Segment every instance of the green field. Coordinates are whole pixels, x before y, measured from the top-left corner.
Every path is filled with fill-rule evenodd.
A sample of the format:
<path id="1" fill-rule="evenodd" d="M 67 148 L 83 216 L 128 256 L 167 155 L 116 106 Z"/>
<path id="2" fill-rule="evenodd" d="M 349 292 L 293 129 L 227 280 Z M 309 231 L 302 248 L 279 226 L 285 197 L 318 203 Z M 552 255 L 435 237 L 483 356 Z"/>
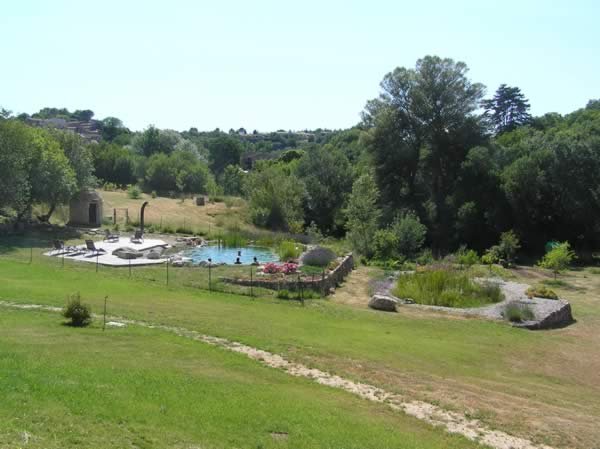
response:
<path id="1" fill-rule="evenodd" d="M 408 311 L 397 314 L 385 314 L 320 299 L 302 304 L 268 297 L 256 298 L 176 286 L 106 270 L 95 273 L 93 264 L 60 266 L 55 259 L 36 256 L 30 265 L 26 243 L 12 240 L 0 246 L 0 300 L 62 306 L 67 295 L 78 291 L 97 313 L 101 310 L 104 296 L 109 295 L 109 314 L 181 327 L 246 343 L 349 378 L 361 380 L 416 399 L 423 399 L 476 417 L 496 428 L 552 445 L 590 448 L 597 439 L 596 420 L 600 418 L 600 386 L 598 380 L 597 329 L 600 319 L 598 300 L 600 277 L 589 272 L 572 272 L 569 287 L 584 281 L 586 296 L 576 289 L 557 289 L 572 299 L 578 324 L 558 331 L 532 332 L 511 328 L 507 324 Z M 72 427 L 75 419 L 82 419 L 79 442 L 102 437 L 104 428 L 115 434 L 115 447 L 134 436 L 130 426 L 149 438 L 148 447 L 194 447 L 243 447 L 357 447 L 470 447 L 462 440 L 449 439 L 442 431 L 428 428 L 383 406 L 370 405 L 341 392 L 296 380 L 235 355 L 153 331 L 131 328 L 101 333 L 97 326 L 82 331 L 60 326 L 59 316 L 34 312 L 8 312 L 2 308 L 2 343 L 12 373 L 3 387 L 15 392 L 15 401 L 27 400 L 41 415 L 14 412 L 14 404 L 2 410 L 6 417 L 0 424 L 0 435 L 15 443 L 19 430 L 41 426 L 44 443 L 55 441 L 58 447 L 74 447 L 76 443 L 50 429 Z M 122 392 L 115 407 L 125 413 L 138 396 L 145 397 L 133 422 L 111 415 L 102 399 L 67 395 L 69 407 L 60 406 L 69 377 L 87 385 L 95 398 L 109 386 Z M 191 421 L 211 422 L 203 408 L 192 406 L 201 400 L 192 385 L 201 384 L 210 371 L 224 382 L 205 394 L 214 394 L 213 402 L 225 404 L 210 430 L 192 428 Z M 248 421 L 253 410 L 275 398 L 283 401 L 263 410 L 264 421 Z M 291 434 L 287 441 L 275 440 L 267 432 L 280 430 Z M 62 424 L 48 421 L 58 408 L 66 413 Z M 57 381 L 56 389 L 39 380 L 51 373 Z M 161 402 L 167 402 L 166 410 L 178 418 L 160 416 Z M 375 430 L 371 418 L 389 430 Z M 281 407 L 299 407 L 298 416 Z M 167 398 L 183 397 L 180 405 Z M 244 399 L 237 394 L 259 395 Z M 234 409 L 246 406 L 239 416 Z"/>

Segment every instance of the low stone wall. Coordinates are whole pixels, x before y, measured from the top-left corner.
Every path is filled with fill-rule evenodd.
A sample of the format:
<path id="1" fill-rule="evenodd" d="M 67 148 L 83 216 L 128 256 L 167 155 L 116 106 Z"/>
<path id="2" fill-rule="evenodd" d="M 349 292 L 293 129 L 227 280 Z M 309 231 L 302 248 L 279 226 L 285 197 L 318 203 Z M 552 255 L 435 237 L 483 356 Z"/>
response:
<path id="1" fill-rule="evenodd" d="M 273 290 L 287 290 L 291 291 L 306 290 L 311 290 L 319 292 L 325 295 L 329 294 L 331 290 L 336 288 L 354 268 L 354 260 L 352 254 L 347 254 L 335 269 L 324 276 L 317 275 L 312 278 L 288 279 L 267 279 L 258 277 L 252 280 L 246 279 L 220 278 L 224 282 L 244 286 L 249 286 L 260 287 Z"/>

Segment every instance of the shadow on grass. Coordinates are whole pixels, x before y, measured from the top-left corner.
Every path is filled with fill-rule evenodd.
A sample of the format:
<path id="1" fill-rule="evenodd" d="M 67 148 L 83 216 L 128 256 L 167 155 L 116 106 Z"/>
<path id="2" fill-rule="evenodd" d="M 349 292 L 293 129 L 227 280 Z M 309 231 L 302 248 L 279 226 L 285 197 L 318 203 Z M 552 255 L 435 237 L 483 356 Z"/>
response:
<path id="1" fill-rule="evenodd" d="M 53 247 L 52 240 L 69 240 L 82 238 L 81 232 L 76 229 L 62 226 L 45 226 L 43 227 L 30 230 L 5 236 L 0 236 L 0 255 L 9 253 L 18 250 L 31 248 L 38 249 L 49 249 Z"/>

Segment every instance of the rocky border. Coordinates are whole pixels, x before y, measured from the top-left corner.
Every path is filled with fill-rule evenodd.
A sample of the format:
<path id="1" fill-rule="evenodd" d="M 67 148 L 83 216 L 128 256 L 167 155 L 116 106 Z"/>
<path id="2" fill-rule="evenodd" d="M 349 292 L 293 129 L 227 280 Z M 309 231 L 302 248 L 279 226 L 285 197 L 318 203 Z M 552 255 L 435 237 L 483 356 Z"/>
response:
<path id="1" fill-rule="evenodd" d="M 391 277 L 378 283 L 376 287 L 376 291 L 369 302 L 369 307 L 377 310 L 388 311 L 397 311 L 397 306 L 404 305 L 421 309 L 465 316 L 473 316 L 488 319 L 505 321 L 505 309 L 510 304 L 516 304 L 522 307 L 528 307 L 535 317 L 531 320 L 522 322 L 511 322 L 511 326 L 535 330 L 563 327 L 574 322 L 570 303 L 563 299 L 555 300 L 535 297 L 530 299 L 525 293 L 530 286 L 495 278 L 478 279 L 479 282 L 492 282 L 498 284 L 506 298 L 502 301 L 492 305 L 475 308 L 454 308 L 416 304 L 410 299 L 403 299 L 395 297 L 391 292 L 396 277 Z"/>

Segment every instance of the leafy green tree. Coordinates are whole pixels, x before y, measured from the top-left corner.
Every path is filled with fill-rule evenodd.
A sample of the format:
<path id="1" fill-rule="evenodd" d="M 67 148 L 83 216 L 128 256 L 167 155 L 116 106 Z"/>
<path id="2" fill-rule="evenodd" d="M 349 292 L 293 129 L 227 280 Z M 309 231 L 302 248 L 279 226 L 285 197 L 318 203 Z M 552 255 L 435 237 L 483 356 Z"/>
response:
<path id="1" fill-rule="evenodd" d="M 576 258 L 574 251 L 572 251 L 569 243 L 567 241 L 555 246 L 555 247 L 545 254 L 545 255 L 539 263 L 540 266 L 553 271 L 555 280 L 559 273 L 567 269 L 572 262 Z"/>
<path id="2" fill-rule="evenodd" d="M 31 129 L 23 124 L 13 120 L 0 120 L 0 213 L 5 212 L 9 209 L 16 210 L 22 210 L 29 197 L 31 186 L 28 176 L 28 170 L 32 157 L 32 148 L 30 144 L 32 139 Z"/>
<path id="3" fill-rule="evenodd" d="M 344 223 L 343 208 L 352 187 L 352 171 L 348 159 L 341 151 L 329 145 L 310 148 L 299 162 L 297 170 L 298 177 L 305 183 L 307 195 L 305 205 L 307 222 L 315 222 L 319 229 L 325 234 L 329 233 L 340 234 L 343 229 Z"/>
<path id="4" fill-rule="evenodd" d="M 106 182 L 111 182 L 121 186 L 125 186 L 136 182 L 136 156 L 129 150 L 118 145 L 111 143 L 102 142 L 96 146 L 93 152 L 94 169 L 96 177 Z"/>
<path id="5" fill-rule="evenodd" d="M 232 165 L 228 165 L 225 169 L 221 177 L 221 183 L 223 187 L 223 190 L 226 195 L 241 195 L 243 186 L 243 181 L 244 173 L 239 166 Z"/>
<path id="6" fill-rule="evenodd" d="M 354 182 L 351 195 L 349 196 L 348 205 L 345 211 L 347 221 L 346 226 L 348 230 L 347 236 L 355 251 L 368 257 L 372 257 L 374 254 L 373 238 L 377 229 L 381 213 L 377 205 L 379 194 L 376 183 L 374 181 L 372 176 L 365 174 L 360 177 Z"/>
<path id="7" fill-rule="evenodd" d="M 33 138 L 31 142 L 33 153 L 28 172 L 28 180 L 31 187 L 28 198 L 24 206 L 19 212 L 17 218 L 22 219 L 35 203 L 44 203 L 50 206 L 51 211 L 46 215 L 50 216 L 55 206 L 68 202 L 77 190 L 77 180 L 76 175 L 59 143 L 45 130 L 37 129 L 33 131 Z"/>
<path id="8" fill-rule="evenodd" d="M 176 183 L 177 171 L 175 167 L 171 164 L 171 160 L 167 154 L 161 152 L 154 154 L 149 158 L 146 165 L 146 172 L 145 179 L 148 185 L 153 189 L 162 192 L 176 191 L 177 187 Z"/>
<path id="9" fill-rule="evenodd" d="M 367 142 L 374 164 L 376 180 L 381 192 L 386 217 L 389 221 L 397 210 L 406 208 L 420 210 L 430 230 L 432 245 L 436 250 L 450 245 L 455 211 L 452 198 L 461 166 L 470 148 L 483 144 L 485 140 L 482 124 L 476 113 L 483 95 L 483 86 L 467 79 L 467 64 L 433 56 L 428 56 L 417 61 L 415 69 L 398 68 L 385 76 L 381 84 L 382 92 L 378 98 L 368 102 L 363 115 L 364 125 L 371 128 Z"/>
<path id="10" fill-rule="evenodd" d="M 113 142 L 121 135 L 129 132 L 121 120 L 115 117 L 107 117 L 101 121 L 101 131 L 103 139 L 109 142 Z"/>
<path id="11" fill-rule="evenodd" d="M 163 147 L 160 137 L 160 130 L 152 125 L 148 126 L 141 134 L 136 137 L 133 144 L 139 153 L 147 157 L 149 157 L 157 153 L 165 153 L 169 150 Z"/>
<path id="12" fill-rule="evenodd" d="M 242 148 L 240 142 L 232 137 L 224 136 L 220 136 L 208 142 L 209 158 L 209 167 L 216 176 L 220 175 L 228 165 L 239 165 L 242 152 Z"/>
<path id="13" fill-rule="evenodd" d="M 531 115 L 529 114 L 530 104 L 524 95 L 518 87 L 510 87 L 503 83 L 497 90 L 493 98 L 482 101 L 482 106 L 485 110 L 485 116 L 489 119 L 494 131 L 498 134 L 513 130 L 518 127 L 526 124 L 531 121 Z"/>
<path id="14" fill-rule="evenodd" d="M 0 108 L 0 120 L 12 118 L 12 111 L 8 110 L 4 108 Z"/>
<path id="15" fill-rule="evenodd" d="M 89 110 L 77 110 L 72 113 L 72 118 L 73 118 L 80 121 L 89 121 L 94 117 L 94 113 L 93 111 L 88 109 Z"/>
<path id="16" fill-rule="evenodd" d="M 246 179 L 244 190 L 249 202 L 250 213 L 252 221 L 258 226 L 266 227 L 270 229 L 297 232 L 301 231 L 303 222 L 302 201 L 304 194 L 304 185 L 300 180 L 288 173 L 280 165 L 270 165 L 251 172 Z"/>

